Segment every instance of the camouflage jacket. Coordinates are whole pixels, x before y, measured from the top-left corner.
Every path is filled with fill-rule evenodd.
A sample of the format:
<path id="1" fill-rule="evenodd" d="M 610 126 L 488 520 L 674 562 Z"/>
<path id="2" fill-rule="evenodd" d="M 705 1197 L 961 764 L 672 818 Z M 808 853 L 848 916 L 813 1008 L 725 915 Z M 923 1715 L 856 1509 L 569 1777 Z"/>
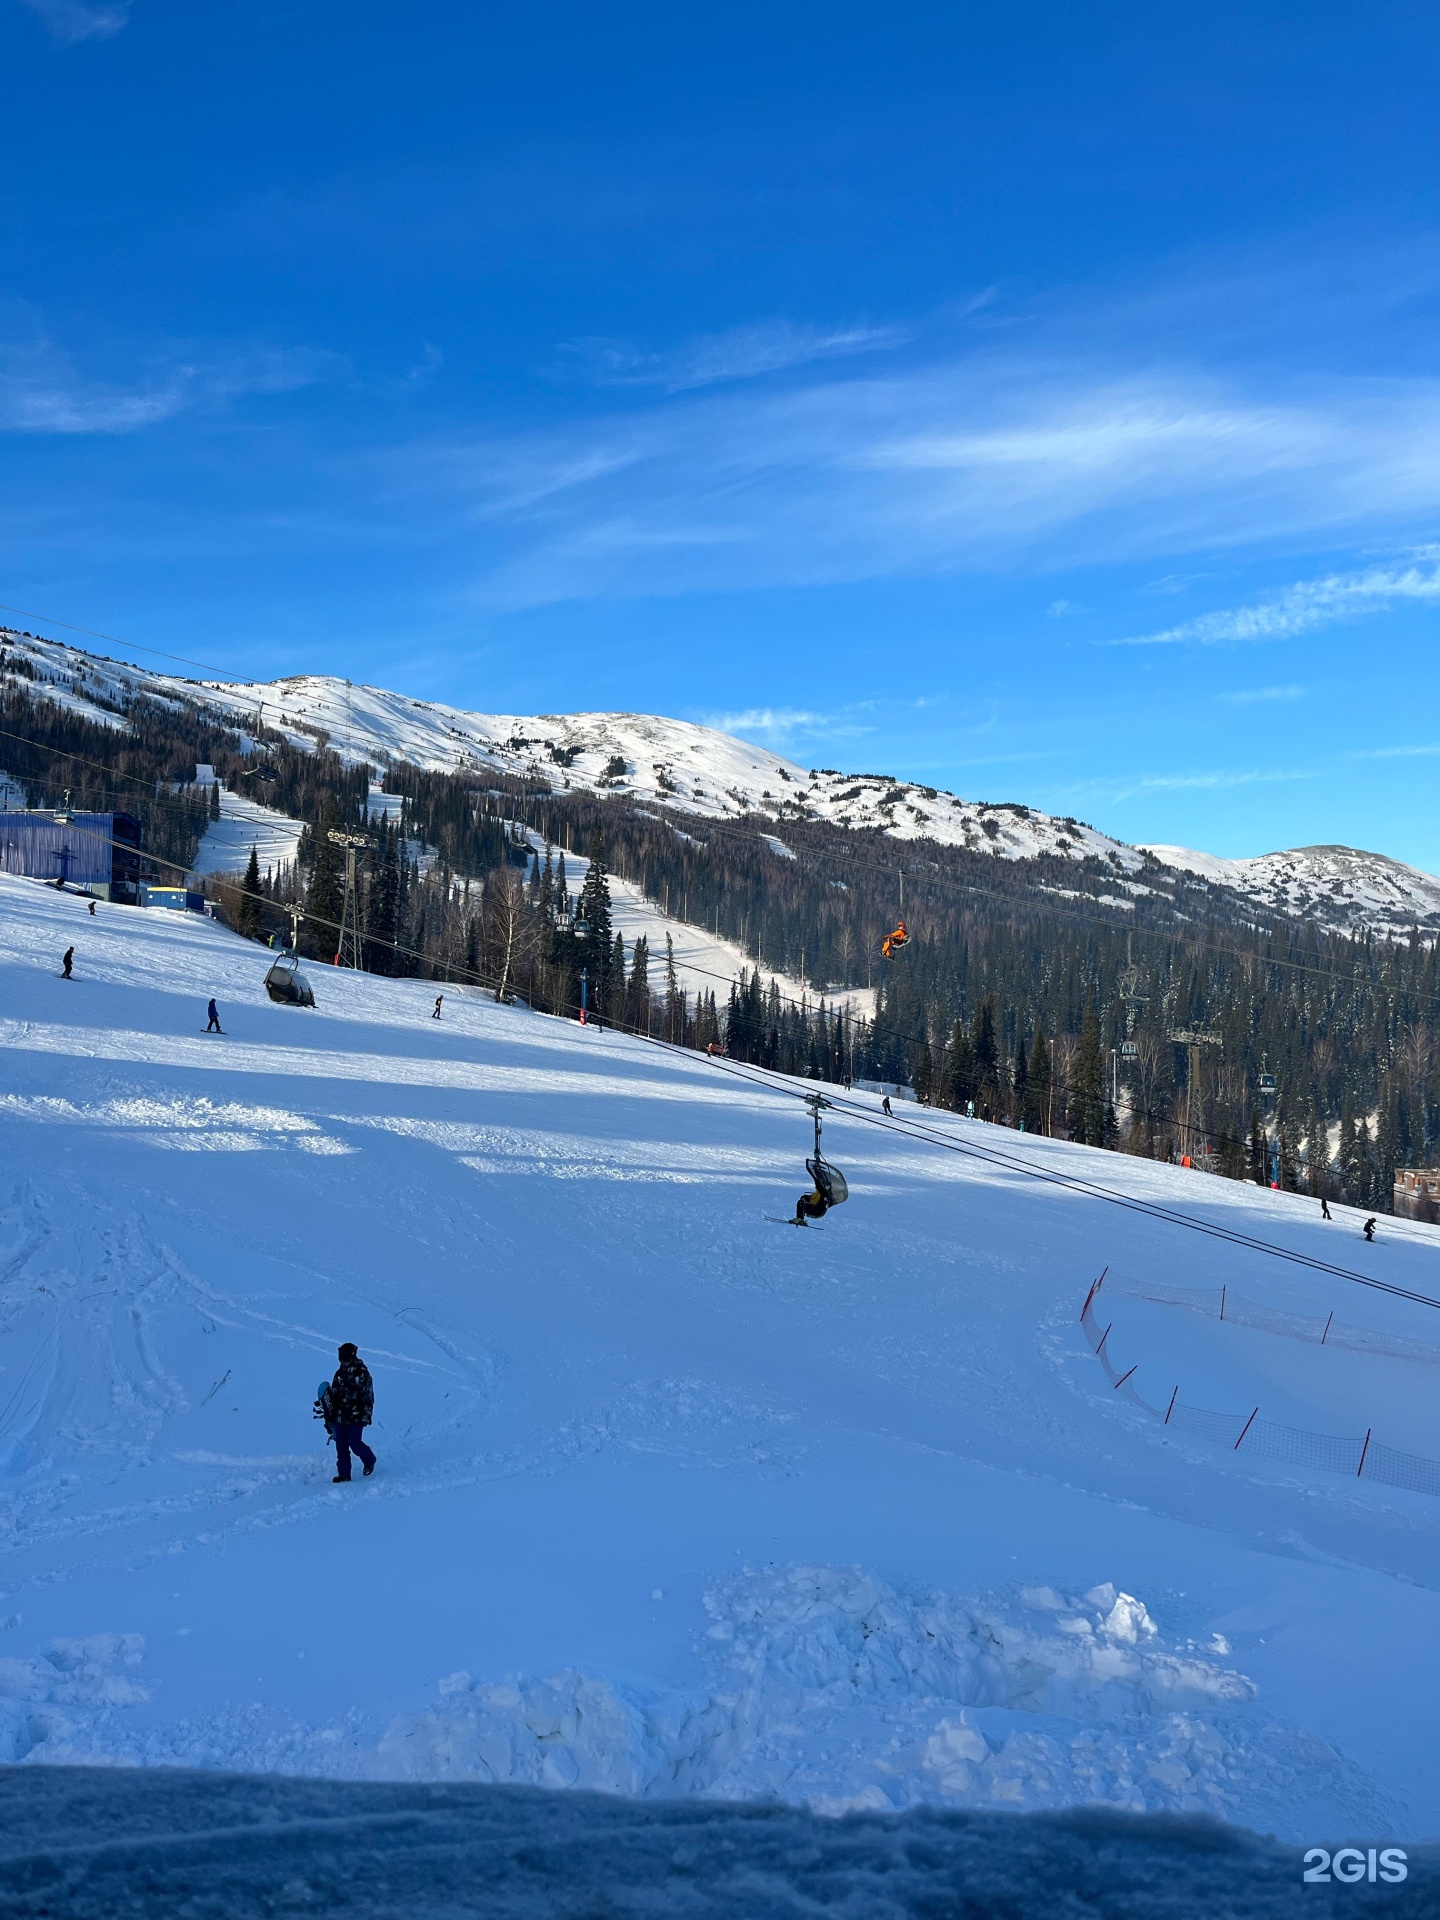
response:
<path id="1" fill-rule="evenodd" d="M 330 1417 L 336 1424 L 365 1426 L 371 1423 L 373 1415 L 374 1391 L 372 1378 L 364 1362 L 357 1358 L 341 1363 L 334 1375 L 329 1389 Z"/>

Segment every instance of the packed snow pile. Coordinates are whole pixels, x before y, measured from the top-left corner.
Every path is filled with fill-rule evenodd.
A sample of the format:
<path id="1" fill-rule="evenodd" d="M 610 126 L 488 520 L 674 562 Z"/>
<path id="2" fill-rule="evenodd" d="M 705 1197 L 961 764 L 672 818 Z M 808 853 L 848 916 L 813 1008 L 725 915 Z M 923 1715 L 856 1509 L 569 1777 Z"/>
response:
<path id="1" fill-rule="evenodd" d="M 1341 1351 L 1125 1296 L 1124 1346 L 1145 1379 L 1193 1380 L 1203 1403 L 1414 1447 L 1432 1376 L 1404 1344 L 1436 1337 L 1436 1312 L 1030 1176 L 1065 1172 L 1436 1298 L 1440 1231 L 1388 1221 L 1372 1247 L 1344 1208 L 1328 1226 L 1308 1201 L 934 1114 L 918 1139 L 870 1093 L 833 1091 L 824 1144 L 851 1190 L 818 1231 L 786 1227 L 813 1140 L 800 1085 L 448 989 L 436 1021 L 433 985 L 311 967 L 315 1009 L 272 1006 L 262 988 L 269 955 L 204 918 L 87 903 L 7 876 L 0 893 L 0 1759 L 257 1770 L 354 1780 L 483 1782 L 791 1803 L 814 1810 L 1111 1808 L 1212 1814 L 1305 1841 L 1318 1833 L 1416 1839 L 1440 1830 L 1440 1780 L 1428 1709 L 1440 1692 L 1440 1503 L 1353 1477 L 1302 1471 L 1173 1435 L 1113 1391 L 1078 1322 L 1099 1270 L 1198 1291 L 1220 1284 L 1281 1315 L 1335 1315 L 1375 1340 Z M 375 1478 L 343 1487 L 311 1405 L 344 1340 L 357 1342 L 376 1379 Z M 212 993 L 225 1031 L 204 1032 Z"/>
<path id="2" fill-rule="evenodd" d="M 1234 861 L 1170 846 L 1134 847 L 1073 818 L 1056 817 L 1018 802 L 980 803 L 934 787 L 881 774 L 812 769 L 719 730 L 670 718 L 622 713 L 515 715 L 478 713 L 324 676 L 294 676 L 267 683 L 200 682 L 151 672 L 33 636 L 0 630 L 0 644 L 26 688 L 106 726 L 121 726 L 120 708 L 137 692 L 164 702 L 202 704 L 228 717 L 240 730 L 264 724 L 306 750 L 322 742 L 351 763 L 403 760 L 434 771 L 495 771 L 551 786 L 614 794 L 705 818 L 827 822 L 843 827 L 879 831 L 902 841 L 928 840 L 1001 859 L 1101 860 L 1115 876 L 1108 904 L 1131 908 L 1149 890 L 1143 872 L 1154 861 L 1275 911 L 1344 931 L 1367 927 L 1398 932 L 1440 924 L 1440 880 L 1379 854 L 1339 847 L 1303 848 Z M 249 850 L 243 805 L 230 803 L 224 825 L 207 838 L 204 871 L 242 863 Z M 264 819 L 251 823 L 268 844 L 285 842 L 279 815 Z M 794 856 L 782 837 L 760 833 L 780 858 Z"/>

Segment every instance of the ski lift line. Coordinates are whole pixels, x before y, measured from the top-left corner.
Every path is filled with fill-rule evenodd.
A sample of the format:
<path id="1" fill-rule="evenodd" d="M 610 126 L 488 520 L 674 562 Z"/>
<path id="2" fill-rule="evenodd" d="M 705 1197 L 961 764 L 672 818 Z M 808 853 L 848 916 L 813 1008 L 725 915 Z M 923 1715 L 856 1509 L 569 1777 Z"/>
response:
<path id="1" fill-rule="evenodd" d="M 111 780 L 143 789 L 151 796 L 151 803 L 176 812 L 185 811 L 177 801 L 164 800 L 154 794 L 153 783 L 132 775 L 122 774 L 105 764 L 14 732 L 0 728 L 0 738 L 8 739 L 107 774 Z M 1232 958 L 1335 981 L 1339 986 L 1354 985 L 1356 979 L 1335 969 L 1259 954 L 1249 950 L 1207 942 L 1202 949 Z M 1045 902 L 1046 911 L 1085 925 L 1094 925 L 1113 930 L 1115 922 L 1099 915 L 1089 914 Z M 939 882 L 963 891 L 1013 902 L 1015 895 L 940 875 Z M 1412 1000 L 1440 1005 L 1440 994 L 1408 987 L 1404 992 Z M 893 875 L 895 868 L 870 862 L 851 861 L 866 870 Z M 720 832 L 729 832 L 732 837 L 752 842 L 762 837 L 732 829 L 716 828 Z M 723 976 L 687 963 L 687 970 L 730 981 L 734 976 Z M 1158 930 L 1129 929 L 1144 938 L 1165 938 Z M 789 1005 L 799 1007 L 803 1004 L 792 996 L 782 995 Z M 928 1040 L 928 1035 L 910 1034 L 903 1037 L 918 1041 Z M 174 862 L 161 862 L 183 872 L 190 871 Z M 146 858 L 156 860 L 157 856 L 146 854 Z"/>
<path id="2" fill-rule="evenodd" d="M 917 1123 L 881 1116 L 833 1094 L 825 1096 L 832 1107 L 848 1117 L 929 1144 L 1101 1200 L 1167 1224 L 1196 1231 L 1221 1241 L 1440 1310 L 1440 1300 L 1203 1219 L 1161 1204 L 1145 1201 L 1094 1181 L 1046 1169 L 1002 1151 L 954 1139 Z M 736 1062 L 716 1062 L 723 1069 L 803 1100 L 808 1097 L 797 1089 L 775 1086 L 775 1081 L 756 1081 L 755 1076 L 770 1071 Z"/>
<path id="3" fill-rule="evenodd" d="M 1015 1155 L 955 1138 L 925 1125 L 876 1114 L 834 1092 L 822 1096 L 832 1109 L 872 1126 L 1112 1204 L 1166 1224 L 1191 1230 L 1215 1239 L 1440 1310 L 1439 1300 L 1155 1203 L 1143 1201 L 1102 1184 L 1042 1168 Z M 710 1065 L 753 1086 L 808 1103 L 816 1097 L 816 1089 L 784 1084 L 788 1077 L 745 1063 L 711 1057 Z M 610 1026 L 691 1064 L 704 1058 L 692 1050 L 612 1019 Z M 502 982 L 482 971 L 452 963 L 447 970 L 491 989 Z M 432 958 L 391 940 L 373 938 L 372 945 L 427 962 Z M 340 924 L 309 915 L 311 923 L 339 933 Z M 153 863 L 185 872 L 182 864 L 151 855 Z M 273 905 L 266 895 L 248 895 L 241 887 L 242 895 Z"/>
<path id="4" fill-rule="evenodd" d="M 137 643 L 123 640 L 98 630 L 90 629 L 0 602 L 0 611 L 38 620 L 48 626 L 102 640 L 109 644 L 141 652 L 180 664 L 192 665 L 231 683 L 254 684 L 247 676 L 232 673 L 211 663 L 200 662 L 184 656 L 179 656 Z M 124 665 L 129 663 L 119 661 L 114 664 Z"/>
<path id="5" fill-rule="evenodd" d="M 432 962 L 434 957 L 367 933 L 364 938 L 373 946 L 384 947 L 406 957 Z M 458 962 L 447 962 L 447 975 L 463 975 L 476 984 L 492 988 L 501 983 L 497 979 L 463 967 Z M 182 874 L 191 871 L 180 863 L 167 860 L 160 856 L 148 853 L 142 856 L 154 865 L 167 866 Z M 734 985 L 734 976 L 726 976 L 687 962 L 687 971 L 701 974 Z M 242 885 L 232 882 L 235 891 L 245 898 L 254 898 L 263 905 L 273 907 L 277 904 L 266 895 L 249 895 Z M 318 916 L 306 915 L 313 925 L 338 932 L 342 931 L 340 923 L 326 921 Z M 785 1003 L 801 1011 L 809 1011 L 809 1002 L 795 999 L 793 995 L 781 993 L 779 997 Z M 634 1036 L 654 1041 L 656 1037 L 630 1028 L 612 1019 L 609 1024 Z M 1206 1138 L 1218 1140 L 1223 1136 L 1210 1129 L 1191 1129 Z M 904 1037 L 928 1042 L 928 1036 L 912 1034 Z M 0 728 L 0 737 L 21 739 L 25 737 L 6 733 Z M 102 771 L 109 771 L 98 764 L 81 759 L 81 763 L 95 766 Z M 579 1003 L 573 1003 L 572 1011 L 579 1011 Z M 62 749 L 48 748 L 51 752 L 62 753 Z M 115 847 L 119 843 L 112 840 L 108 843 Z M 688 1054 L 691 1049 L 679 1049 Z"/>

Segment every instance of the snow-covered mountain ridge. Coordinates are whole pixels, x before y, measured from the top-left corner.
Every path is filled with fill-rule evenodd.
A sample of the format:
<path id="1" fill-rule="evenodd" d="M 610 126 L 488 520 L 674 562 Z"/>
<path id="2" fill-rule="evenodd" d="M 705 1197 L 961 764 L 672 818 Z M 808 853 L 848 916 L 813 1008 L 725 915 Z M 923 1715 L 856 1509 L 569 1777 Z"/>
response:
<path id="1" fill-rule="evenodd" d="M 812 769 L 714 728 L 659 716 L 610 712 L 522 715 L 474 712 L 328 676 L 296 675 L 269 682 L 201 681 L 152 672 L 26 633 L 0 629 L 0 682 L 12 679 L 104 725 L 124 726 L 123 707 L 134 696 L 211 707 L 239 724 L 277 729 L 299 748 L 326 744 L 349 763 L 405 761 L 436 772 L 491 771 L 564 789 L 609 793 L 702 817 L 817 822 L 1016 860 L 1045 856 L 1106 862 L 1127 894 L 1144 890 L 1143 871 L 1152 861 L 1232 892 L 1262 908 L 1344 931 L 1440 929 L 1440 879 L 1380 854 L 1334 846 L 1307 847 L 1231 860 L 1169 845 L 1132 846 L 1070 817 L 1057 817 L 1018 803 L 973 802 L 932 786 L 882 775 Z"/>

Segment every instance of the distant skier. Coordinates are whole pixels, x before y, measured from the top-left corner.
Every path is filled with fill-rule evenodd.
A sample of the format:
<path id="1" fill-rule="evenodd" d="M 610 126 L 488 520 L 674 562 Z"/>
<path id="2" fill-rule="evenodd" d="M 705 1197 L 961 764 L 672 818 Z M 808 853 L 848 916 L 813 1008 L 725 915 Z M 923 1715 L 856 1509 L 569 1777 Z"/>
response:
<path id="1" fill-rule="evenodd" d="M 1370 1217 L 1365 1222 L 1362 1231 L 1367 1242 L 1374 1242 L 1376 1222 L 1375 1217 Z"/>
<path id="2" fill-rule="evenodd" d="M 1323 1220 L 1329 1222 L 1332 1218 L 1328 1205 L 1327 1199 L 1322 1195 L 1320 1199 Z"/>
<path id="3" fill-rule="evenodd" d="M 376 1456 L 362 1438 L 363 1429 L 373 1421 L 374 1391 L 372 1378 L 354 1343 L 346 1342 L 338 1348 L 339 1365 L 330 1383 L 329 1396 L 330 1418 L 327 1422 L 335 1442 L 337 1471 L 332 1483 L 348 1483 L 351 1479 L 351 1451 L 361 1459 L 364 1477 L 369 1477 L 376 1467 Z"/>
<path id="4" fill-rule="evenodd" d="M 75 949 L 72 944 L 64 953 L 62 964 L 62 979 L 72 979 L 72 968 Z"/>
<path id="5" fill-rule="evenodd" d="M 442 1016 L 441 1012 L 443 995 L 438 995 L 435 1000 L 432 1018 L 438 1021 Z"/>
<path id="6" fill-rule="evenodd" d="M 205 1032 L 224 1033 L 220 1024 L 216 1000 L 212 997 L 208 1003 L 208 1011 L 209 1023 Z"/>
<path id="7" fill-rule="evenodd" d="M 91 917 L 96 916 L 96 905 L 94 900 L 92 899 L 89 904 L 88 910 Z"/>
<path id="8" fill-rule="evenodd" d="M 882 1098 L 882 1112 L 888 1117 L 893 1117 L 889 1095 Z"/>

